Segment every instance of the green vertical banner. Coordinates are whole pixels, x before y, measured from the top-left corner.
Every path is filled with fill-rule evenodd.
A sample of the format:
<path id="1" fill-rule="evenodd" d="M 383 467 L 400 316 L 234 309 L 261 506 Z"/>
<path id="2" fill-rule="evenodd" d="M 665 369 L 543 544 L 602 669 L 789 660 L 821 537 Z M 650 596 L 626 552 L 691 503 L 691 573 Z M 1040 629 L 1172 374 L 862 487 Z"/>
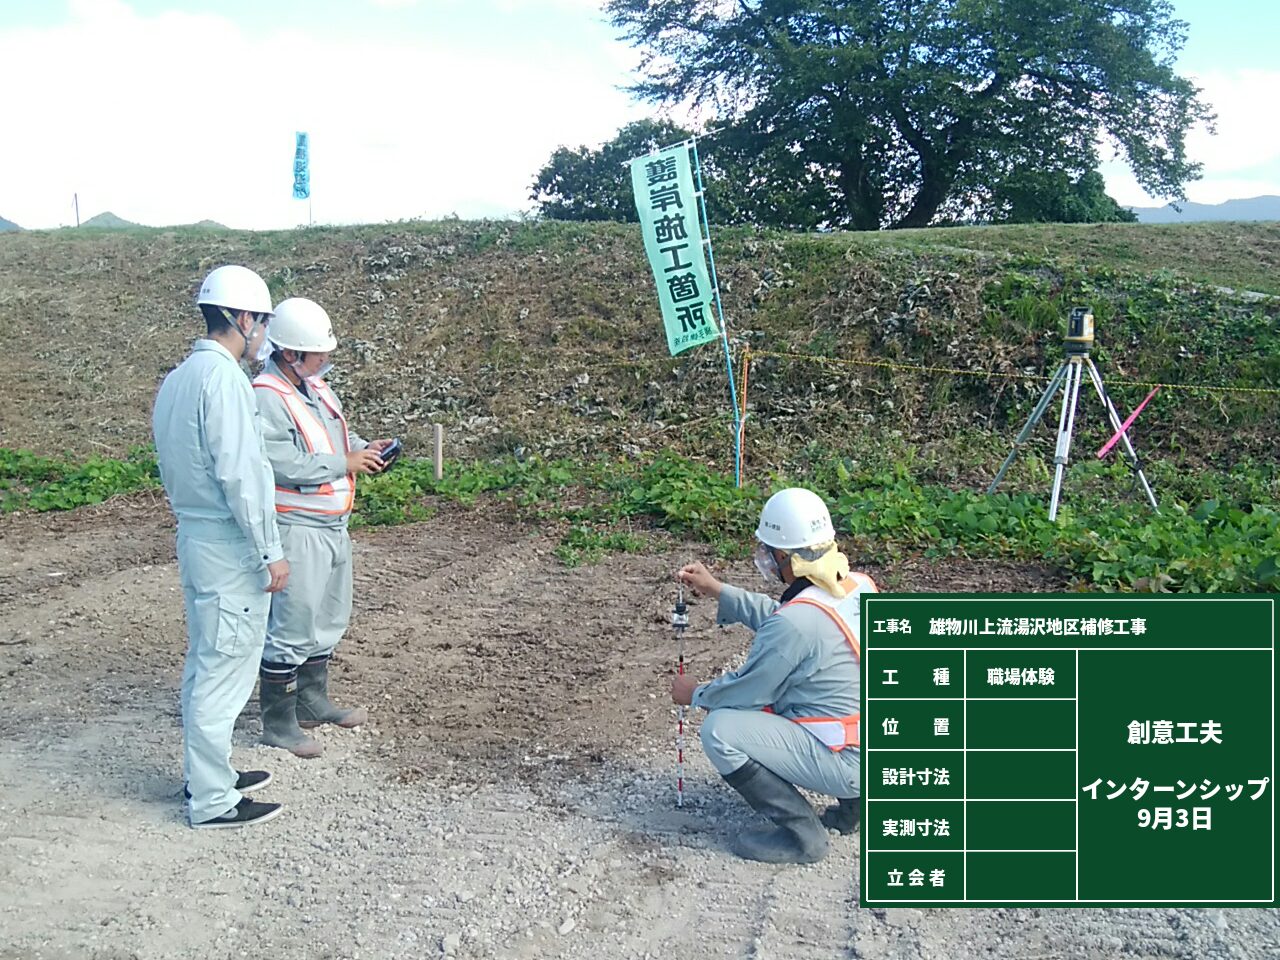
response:
<path id="1" fill-rule="evenodd" d="M 309 156 L 309 138 L 307 132 L 297 132 L 293 170 L 294 174 L 293 195 L 294 199 L 308 199 L 310 195 Z"/>
<path id="2" fill-rule="evenodd" d="M 687 142 L 631 161 L 632 184 L 645 247 L 655 279 L 670 352 L 674 355 L 720 337 L 720 331 L 713 318 L 715 292 L 708 275 L 698 210 L 698 200 L 691 171 L 689 148 Z"/>

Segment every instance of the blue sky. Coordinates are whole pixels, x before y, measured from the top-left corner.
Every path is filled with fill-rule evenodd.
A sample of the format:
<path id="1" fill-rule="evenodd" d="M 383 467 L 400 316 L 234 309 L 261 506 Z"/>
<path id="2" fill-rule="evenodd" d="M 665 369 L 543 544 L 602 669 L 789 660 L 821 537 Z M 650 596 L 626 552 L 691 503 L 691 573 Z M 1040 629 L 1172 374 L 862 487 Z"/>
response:
<path id="1" fill-rule="evenodd" d="M 0 89 L 22 93 L 0 98 L 0 124 L 7 146 L 0 154 L 0 214 L 31 228 L 72 223 L 71 195 L 78 192 L 82 217 L 108 209 L 133 221 L 158 225 L 212 218 L 233 227 L 288 227 L 307 220 L 307 203 L 290 199 L 293 131 L 307 129 L 312 137 L 313 214 L 318 223 L 376 222 L 413 217 L 513 215 L 529 208 L 528 189 L 534 174 L 557 145 L 599 144 L 624 123 L 651 113 L 624 93 L 638 54 L 618 40 L 592 0 L 0 0 Z M 1280 3 L 1275 0 L 1176 0 L 1175 9 L 1191 26 L 1179 69 L 1197 79 L 1220 114 L 1218 136 L 1192 135 L 1193 155 L 1205 164 L 1205 179 L 1188 187 L 1191 199 L 1206 202 L 1280 191 L 1280 125 L 1274 122 L 1280 73 L 1274 49 L 1280 38 Z M 1112 194 L 1125 203 L 1151 203 L 1120 163 L 1103 165 Z"/>
<path id="2" fill-rule="evenodd" d="M 1274 65 L 1276 44 L 1280 39 L 1280 15 L 1273 0 L 1178 0 L 1173 4 L 1177 17 L 1189 24 L 1188 39 L 1179 61 L 1184 71 L 1196 71 L 1227 67 L 1233 65 L 1265 67 Z"/>
<path id="3" fill-rule="evenodd" d="M 1276 99 L 1280 94 L 1280 65 L 1276 52 L 1280 39 L 1280 1 L 1267 0 L 1174 0 L 1175 15 L 1188 24 L 1187 41 L 1177 63 L 1180 72 L 1195 79 L 1218 114 L 1218 134 L 1194 133 L 1189 137 L 1190 155 L 1204 165 L 1203 178 L 1187 186 L 1189 200 L 1216 203 L 1231 198 L 1280 193 L 1280 124 L 1276 124 Z M 1112 195 L 1125 204 L 1154 205 L 1164 201 L 1149 200 L 1120 162 L 1106 162 L 1102 168 Z"/>

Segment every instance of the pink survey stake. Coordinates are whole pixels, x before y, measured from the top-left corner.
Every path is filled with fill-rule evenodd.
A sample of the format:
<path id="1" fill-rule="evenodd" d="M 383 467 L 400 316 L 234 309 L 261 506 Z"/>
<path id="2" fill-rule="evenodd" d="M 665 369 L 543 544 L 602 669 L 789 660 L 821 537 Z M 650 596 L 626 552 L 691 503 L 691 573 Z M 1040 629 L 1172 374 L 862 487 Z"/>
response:
<path id="1" fill-rule="evenodd" d="M 1103 459 L 1106 455 L 1125 433 L 1130 426 L 1145 407 L 1161 388 L 1156 385 L 1122 425 L 1118 431 L 1098 450 L 1096 455 L 1098 459 Z"/>

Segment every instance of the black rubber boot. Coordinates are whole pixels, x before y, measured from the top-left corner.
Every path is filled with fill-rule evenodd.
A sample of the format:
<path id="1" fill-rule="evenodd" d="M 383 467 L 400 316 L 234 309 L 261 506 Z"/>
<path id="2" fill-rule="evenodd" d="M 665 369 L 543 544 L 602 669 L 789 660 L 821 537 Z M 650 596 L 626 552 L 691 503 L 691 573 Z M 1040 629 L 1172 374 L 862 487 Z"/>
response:
<path id="1" fill-rule="evenodd" d="M 262 662 L 260 669 L 260 702 L 264 744 L 284 748 L 300 758 L 312 758 L 320 756 L 323 750 L 322 745 L 308 736 L 299 726 L 298 715 L 299 689 L 300 685 L 298 669 L 288 664 Z"/>
<path id="2" fill-rule="evenodd" d="M 328 697 L 328 656 L 310 658 L 298 668 L 298 695 L 297 716 L 299 725 L 308 729 L 322 724 L 330 723 L 346 728 L 356 727 L 368 720 L 368 714 L 365 708 L 342 708 L 332 703 Z"/>
<path id="3" fill-rule="evenodd" d="M 857 798 L 838 799 L 837 803 L 829 806 L 820 816 L 821 823 L 828 829 L 833 829 L 844 835 L 852 834 L 857 830 L 859 821 L 860 812 L 857 802 Z"/>
<path id="4" fill-rule="evenodd" d="M 776 829 L 749 831 L 736 837 L 733 844 L 734 852 L 746 859 L 769 863 L 813 863 L 822 859 L 828 851 L 829 841 L 827 833 L 813 808 L 794 785 L 782 779 L 759 763 L 750 760 L 739 769 L 723 777 L 725 781 L 739 793 L 752 808 L 775 824 Z"/>

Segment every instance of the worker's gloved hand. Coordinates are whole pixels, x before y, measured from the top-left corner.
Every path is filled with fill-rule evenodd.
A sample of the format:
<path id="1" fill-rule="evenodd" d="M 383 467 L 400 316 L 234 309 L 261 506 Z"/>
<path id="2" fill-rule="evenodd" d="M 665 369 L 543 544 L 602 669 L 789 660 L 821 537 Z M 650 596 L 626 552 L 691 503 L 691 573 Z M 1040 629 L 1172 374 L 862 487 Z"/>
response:
<path id="1" fill-rule="evenodd" d="M 347 472 L 354 474 L 375 474 L 383 470 L 383 462 L 376 451 L 370 448 L 366 448 L 361 450 L 349 452 L 346 456 Z"/>
<path id="2" fill-rule="evenodd" d="M 695 561 L 682 567 L 676 574 L 676 579 L 693 589 L 696 594 L 703 594 L 713 598 L 718 598 L 721 592 L 722 584 L 707 568 L 704 564 Z"/>

